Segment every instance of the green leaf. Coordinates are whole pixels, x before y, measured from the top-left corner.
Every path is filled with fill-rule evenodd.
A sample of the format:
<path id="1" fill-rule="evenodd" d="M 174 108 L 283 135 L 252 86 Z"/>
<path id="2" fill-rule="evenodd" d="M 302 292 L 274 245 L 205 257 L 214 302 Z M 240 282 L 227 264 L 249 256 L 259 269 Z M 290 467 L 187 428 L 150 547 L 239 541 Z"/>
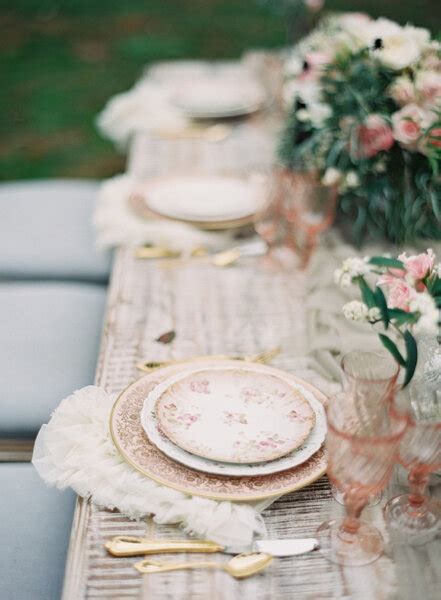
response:
<path id="1" fill-rule="evenodd" d="M 404 367 L 407 365 L 405 360 L 399 351 L 395 343 L 389 338 L 383 334 L 379 334 L 380 339 L 384 347 L 391 353 L 393 357 L 400 365 Z"/>
<path id="2" fill-rule="evenodd" d="M 377 286 L 376 290 L 375 290 L 374 294 L 377 304 L 380 309 L 383 321 L 384 321 L 385 327 L 387 329 L 389 325 L 390 321 L 390 317 L 386 299 L 384 294 L 381 288 Z"/>
<path id="3" fill-rule="evenodd" d="M 373 257 L 369 260 L 369 264 L 370 264 L 382 267 L 404 269 L 404 265 L 403 262 L 397 259 L 387 257 L 377 256 Z"/>
<path id="4" fill-rule="evenodd" d="M 404 382 L 403 387 L 407 386 L 411 380 L 414 374 L 417 363 L 418 354 L 417 349 L 417 345 L 414 338 L 410 332 L 406 330 L 404 333 L 404 338 L 406 349 L 407 356 L 406 357 L 406 373 Z"/>
<path id="5" fill-rule="evenodd" d="M 406 323 L 410 324 L 415 323 L 417 319 L 414 313 L 403 311 L 405 310 L 394 308 L 389 308 L 388 311 L 390 319 L 394 321 L 397 326 L 400 326 Z"/>
<path id="6" fill-rule="evenodd" d="M 376 299 L 374 294 L 366 282 L 363 277 L 359 276 L 357 279 L 361 292 L 363 301 L 369 308 L 376 307 L 377 305 Z"/>

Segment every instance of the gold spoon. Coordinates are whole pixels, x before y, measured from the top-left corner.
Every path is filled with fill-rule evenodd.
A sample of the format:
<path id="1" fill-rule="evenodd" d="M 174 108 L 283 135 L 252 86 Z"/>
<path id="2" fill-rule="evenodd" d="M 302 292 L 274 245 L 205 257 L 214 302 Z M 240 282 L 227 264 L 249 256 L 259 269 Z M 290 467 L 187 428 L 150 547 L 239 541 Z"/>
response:
<path id="1" fill-rule="evenodd" d="M 237 555 L 225 563 L 205 561 L 193 562 L 183 562 L 177 563 L 166 561 L 155 561 L 147 559 L 135 563 L 135 568 L 141 573 L 155 573 L 179 570 L 202 568 L 210 568 L 223 570 L 232 576 L 238 579 L 246 578 L 263 570 L 274 559 L 271 555 L 263 553 L 249 553 Z"/>

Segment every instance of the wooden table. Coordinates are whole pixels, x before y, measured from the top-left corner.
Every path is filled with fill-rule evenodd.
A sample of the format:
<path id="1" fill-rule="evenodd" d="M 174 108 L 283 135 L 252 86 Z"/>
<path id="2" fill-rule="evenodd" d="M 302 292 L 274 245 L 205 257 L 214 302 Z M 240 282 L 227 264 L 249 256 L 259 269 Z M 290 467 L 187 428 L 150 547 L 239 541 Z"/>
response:
<path id="1" fill-rule="evenodd" d="M 220 269 L 200 261 L 166 263 L 136 260 L 131 249 L 120 248 L 116 254 L 111 282 L 96 381 L 110 392 L 119 392 L 140 374 L 134 365 L 143 358 L 170 358 L 170 348 L 153 341 L 163 332 L 173 329 L 178 333 L 173 344 L 173 357 L 181 357 L 211 353 L 250 353 L 281 345 L 284 351 L 272 364 L 308 379 L 326 391 L 327 383 L 310 370 L 305 355 L 306 342 L 305 313 L 305 274 L 276 272 L 262 268 L 258 260 L 249 259 L 227 269 Z M 441 543 L 440 539 L 420 548 L 405 547 L 390 538 L 385 528 L 380 505 L 366 510 L 364 516 L 383 530 L 387 551 L 378 561 L 367 567 L 345 568 L 329 563 L 319 553 L 275 560 L 270 569 L 256 577 L 240 582 L 219 571 L 190 571 L 140 576 L 133 568 L 134 559 L 116 559 L 106 554 L 102 544 L 113 535 L 128 534 L 168 538 L 182 535 L 175 527 L 155 524 L 151 518 L 136 523 L 118 513 L 99 509 L 90 502 L 79 499 L 75 513 L 65 578 L 63 600 L 102 598 L 168 600 L 238 599 L 243 600 L 340 599 L 391 600 L 438 599 L 441 582 Z M 233 135 L 218 144 L 197 140 L 163 141 L 141 134 L 133 141 L 128 169 L 139 177 L 167 173 L 176 166 L 184 168 L 190 161 L 212 172 L 238 166 L 248 168 L 270 165 L 274 139 L 266 121 L 252 121 L 240 125 Z M 331 497 L 328 480 L 324 477 L 310 486 L 280 499 L 263 512 L 270 537 L 289 537 L 310 536 L 324 519 L 343 510 Z M 392 483 L 385 495 L 389 497 L 400 489 Z"/>

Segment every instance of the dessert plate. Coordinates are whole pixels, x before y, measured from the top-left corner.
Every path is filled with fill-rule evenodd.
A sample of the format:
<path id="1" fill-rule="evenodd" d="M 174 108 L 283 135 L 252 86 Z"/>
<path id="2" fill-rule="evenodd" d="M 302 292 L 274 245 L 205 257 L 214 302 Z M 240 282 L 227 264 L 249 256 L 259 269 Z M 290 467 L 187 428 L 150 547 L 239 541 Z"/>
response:
<path id="1" fill-rule="evenodd" d="M 251 222 L 254 214 L 260 203 L 260 196 L 257 187 L 252 178 L 246 178 L 227 176 L 194 176 L 188 175 L 153 179 L 140 186 L 133 195 L 136 199 L 137 206 L 141 202 L 148 211 L 161 216 L 202 226 L 218 225 L 222 227 L 226 222 L 243 221 Z"/>
<path id="2" fill-rule="evenodd" d="M 206 369 L 185 375 L 167 387 L 160 395 L 155 405 L 155 412 L 159 428 L 169 439 L 181 448 L 195 455 L 212 460 L 233 463 L 257 463 L 270 461 L 285 455 L 300 447 L 309 435 L 315 423 L 315 413 L 306 399 L 297 388 L 277 376 L 251 370 L 238 366 L 234 369 Z"/>
<path id="3" fill-rule="evenodd" d="M 324 449 L 320 449 L 306 462 L 296 467 L 275 474 L 250 477 L 232 477 L 208 474 L 193 470 L 167 457 L 148 439 L 141 425 L 140 414 L 146 397 L 156 386 L 172 376 L 188 368 L 206 368 L 206 361 L 168 366 L 149 373 L 133 383 L 121 393 L 114 405 L 110 419 L 110 431 L 116 447 L 124 459 L 141 473 L 156 482 L 188 494 L 221 500 L 242 501 L 251 501 L 274 497 L 302 488 L 312 483 L 324 474 L 326 469 L 326 459 Z M 300 383 L 314 394 L 319 401 L 326 403 L 326 397 L 315 388 L 306 382 L 272 367 L 264 365 L 250 365 L 263 372 L 282 377 L 295 383 Z M 233 367 L 238 365 L 236 361 L 212 361 L 215 366 Z"/>
<path id="4" fill-rule="evenodd" d="M 283 457 L 263 464 L 233 464 L 210 460 L 191 454 L 173 443 L 161 432 L 156 418 L 155 405 L 157 400 L 163 392 L 173 383 L 180 380 L 185 374 L 181 373 L 160 384 L 150 393 L 145 401 L 141 414 L 141 423 L 150 441 L 154 443 L 161 451 L 169 457 L 189 467 L 203 472 L 221 475 L 228 475 L 234 477 L 264 475 L 279 472 L 294 467 L 308 460 L 321 446 L 324 440 L 326 432 L 326 419 L 323 405 L 317 400 L 312 392 L 299 383 L 288 382 L 304 396 L 311 406 L 315 414 L 315 424 L 310 434 L 300 447 Z M 250 366 L 249 370 L 254 371 Z"/>

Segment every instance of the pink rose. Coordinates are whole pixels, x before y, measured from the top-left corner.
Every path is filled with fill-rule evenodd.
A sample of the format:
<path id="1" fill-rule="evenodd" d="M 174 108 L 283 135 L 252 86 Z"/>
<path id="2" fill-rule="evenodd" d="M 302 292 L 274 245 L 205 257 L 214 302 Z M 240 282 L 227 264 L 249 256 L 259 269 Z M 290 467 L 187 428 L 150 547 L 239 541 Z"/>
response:
<path id="1" fill-rule="evenodd" d="M 410 302 L 413 298 L 416 292 L 408 283 L 403 280 L 399 279 L 395 279 L 391 284 L 389 291 L 388 298 L 388 306 L 391 308 L 398 308 L 403 310 L 409 313 L 409 306 Z"/>
<path id="2" fill-rule="evenodd" d="M 395 101 L 398 105 L 402 106 L 410 103 L 414 101 L 415 97 L 415 92 L 414 85 L 410 79 L 405 76 L 401 76 L 396 79 L 394 83 L 390 88 L 389 92 L 391 96 Z"/>
<path id="3" fill-rule="evenodd" d="M 358 127 L 358 145 L 355 151 L 356 158 L 371 158 L 381 151 L 390 149 L 394 142 L 392 130 L 387 123 L 384 118 L 377 114 L 373 114 L 368 116 L 364 123 Z"/>
<path id="4" fill-rule="evenodd" d="M 422 105 L 427 108 L 435 108 L 437 105 L 441 107 L 441 73 L 433 70 L 428 70 L 426 71 L 420 71 L 417 75 L 415 84 L 416 88 L 420 95 Z"/>
<path id="5" fill-rule="evenodd" d="M 398 258 L 404 263 L 406 270 L 416 281 L 420 281 L 426 277 L 432 270 L 434 265 L 435 257 L 432 249 L 428 249 L 426 253 L 422 253 L 418 255 L 407 256 L 405 252 L 401 254 Z"/>
<path id="6" fill-rule="evenodd" d="M 310 9 L 313 12 L 317 12 L 321 10 L 323 8 L 324 4 L 324 0 L 305 0 L 305 4 L 309 10 Z"/>
<path id="7" fill-rule="evenodd" d="M 400 110 L 396 112 L 392 115 L 393 134 L 396 140 L 403 146 L 411 150 L 417 150 L 419 141 L 425 128 L 429 126 L 435 115 L 426 111 L 420 107 L 414 104 L 408 104 Z"/>

